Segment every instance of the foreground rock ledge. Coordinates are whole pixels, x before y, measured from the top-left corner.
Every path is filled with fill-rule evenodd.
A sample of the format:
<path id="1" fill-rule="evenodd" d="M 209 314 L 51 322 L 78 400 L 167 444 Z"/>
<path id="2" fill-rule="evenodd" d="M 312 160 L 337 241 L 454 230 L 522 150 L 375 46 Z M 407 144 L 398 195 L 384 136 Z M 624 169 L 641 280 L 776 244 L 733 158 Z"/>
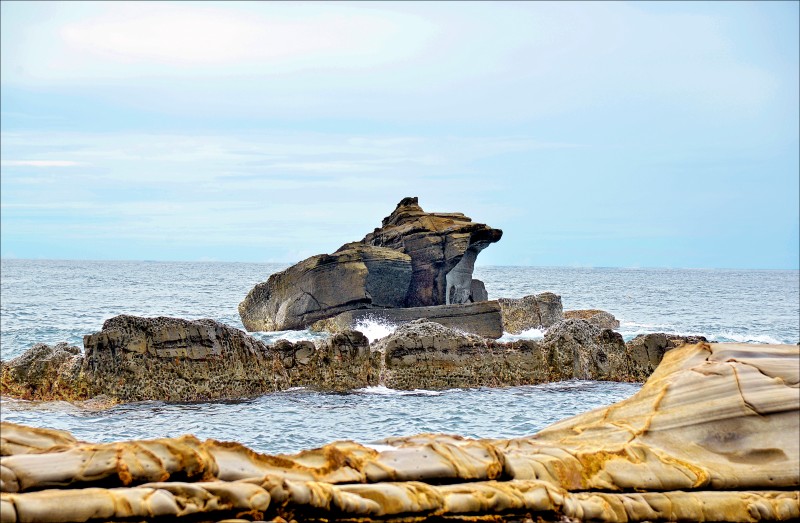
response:
<path id="1" fill-rule="evenodd" d="M 800 517 L 800 356 L 797 345 L 700 344 L 672 349 L 640 391 L 627 400 L 559 422 L 533 436 L 508 440 L 472 440 L 454 436 L 426 434 L 380 441 L 382 452 L 348 440 L 292 455 L 262 456 L 238 444 L 183 438 L 101 444 L 78 442 L 67 433 L 3 423 L 0 436 L 1 508 L 2 522 L 34 521 L 71 522 L 115 520 L 156 521 L 174 520 L 217 521 L 230 517 L 306 521 L 521 521 L 529 519 L 621 522 L 630 521 L 791 521 Z"/>

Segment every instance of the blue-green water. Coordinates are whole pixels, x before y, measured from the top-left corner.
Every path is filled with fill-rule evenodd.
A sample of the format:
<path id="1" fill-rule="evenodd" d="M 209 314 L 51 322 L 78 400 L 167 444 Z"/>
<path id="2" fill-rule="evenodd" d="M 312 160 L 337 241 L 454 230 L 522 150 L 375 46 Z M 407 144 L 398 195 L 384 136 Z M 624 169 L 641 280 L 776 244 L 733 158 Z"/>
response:
<path id="1" fill-rule="evenodd" d="M 533 433 L 557 420 L 628 397 L 638 389 L 638 385 L 571 381 L 530 387 L 403 393 L 379 387 L 346 394 L 323 394 L 302 390 L 288 391 L 246 401 L 193 404 L 136 403 L 98 412 L 61 402 L 43 403 L 2 400 L 1 420 L 67 429 L 82 439 L 97 441 L 194 434 L 198 436 L 240 441 L 263 452 L 292 452 L 341 438 L 367 442 L 383 437 L 428 432 L 444 432 L 479 437 L 510 437 Z M 119 314 L 211 318 L 242 329 L 236 306 L 253 286 L 286 265 L 233 263 L 65 261 L 2 260 L 0 267 L 0 351 L 4 360 L 14 357 L 36 343 L 66 341 L 82 347 L 82 336 L 99 330 L 104 320 Z M 517 297 L 549 290 L 561 295 L 565 309 L 600 308 L 615 314 L 622 322 L 621 331 L 626 338 L 645 332 L 669 332 L 706 335 L 710 340 L 767 343 L 796 343 L 800 337 L 800 279 L 797 271 L 770 271 L 501 267 L 476 267 L 476 277 L 484 281 L 491 298 Z M 255 334 L 265 340 L 306 338 L 316 336 L 306 331 Z M 368 325 L 370 338 L 389 331 L 388 326 Z"/>

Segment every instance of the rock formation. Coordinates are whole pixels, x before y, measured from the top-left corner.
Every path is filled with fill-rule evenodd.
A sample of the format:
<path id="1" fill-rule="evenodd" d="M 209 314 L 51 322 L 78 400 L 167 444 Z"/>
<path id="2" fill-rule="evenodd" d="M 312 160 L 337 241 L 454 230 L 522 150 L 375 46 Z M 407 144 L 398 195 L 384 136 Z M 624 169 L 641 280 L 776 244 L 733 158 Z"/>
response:
<path id="1" fill-rule="evenodd" d="M 279 273 L 273 274 L 266 282 L 256 285 L 239 306 L 239 312 L 244 326 L 248 331 L 274 331 L 303 328 L 318 320 L 330 317 L 347 310 L 371 307 L 397 307 L 403 305 L 412 274 L 411 257 L 396 250 L 354 243 L 345 245 L 333 254 L 313 256 Z"/>
<path id="2" fill-rule="evenodd" d="M 292 455 L 264 456 L 235 443 L 201 442 L 192 437 L 102 444 L 77 442 L 66 433 L 3 423 L 0 431 L 1 477 L 0 514 L 3 522 L 46 521 L 51 522 L 183 520 L 216 521 L 228 518 L 342 522 L 527 521 L 786 521 L 800 519 L 800 349 L 796 346 L 767 346 L 700 343 L 669 350 L 657 370 L 637 394 L 626 400 L 557 423 L 532 436 L 507 440 L 472 440 L 457 436 L 426 434 L 379 441 L 380 450 L 346 440 Z"/>
<path id="3" fill-rule="evenodd" d="M 472 274 L 477 255 L 490 244 L 499 241 L 503 232 L 473 221 L 461 213 L 427 213 L 418 205 L 418 197 L 402 199 L 394 211 L 382 221 L 382 227 L 376 229 L 361 241 L 365 244 L 391 248 L 408 254 L 411 258 L 413 277 L 405 301 L 405 307 L 415 307 L 474 302 L 473 289 L 478 290 L 476 294 L 485 295 L 483 284 L 478 280 L 473 284 Z"/>
<path id="4" fill-rule="evenodd" d="M 572 310 L 564 311 L 563 315 L 564 319 L 582 319 L 599 327 L 613 329 L 619 328 L 620 322 L 610 313 L 596 309 L 587 309 L 583 310 Z"/>
<path id="5" fill-rule="evenodd" d="M 402 325 L 393 334 L 370 345 L 362 333 L 346 329 L 318 342 L 281 340 L 269 346 L 243 332 L 211 320 L 119 316 L 106 321 L 101 331 L 84 337 L 84 354 L 77 347 L 37 345 L 23 355 L 0 365 L 0 394 L 26 399 L 82 401 L 103 394 L 103 403 L 149 400 L 186 401 L 245 398 L 299 386 L 325 391 L 344 391 L 382 384 L 395 389 L 431 389 L 522 385 L 576 378 L 621 381 L 645 381 L 667 350 L 657 340 L 626 345 L 619 334 L 581 320 L 566 320 L 549 329 L 543 340 L 502 343 L 450 329 L 438 323 L 419 320 Z M 475 308 L 486 304 L 458 305 Z"/>
<path id="6" fill-rule="evenodd" d="M 545 292 L 537 295 L 529 295 L 519 299 L 503 298 L 498 299 L 501 308 L 504 331 L 513 334 L 519 334 L 525 330 L 545 328 L 551 327 L 563 319 L 563 308 L 560 296 L 549 292 Z"/>
<path id="7" fill-rule="evenodd" d="M 302 340 L 293 344 L 283 340 L 271 347 L 239 330 L 208 319 L 191 321 L 175 318 L 142 318 L 130 316 L 117 316 L 105 322 L 101 331 L 84 337 L 85 353 L 64 358 L 62 349 L 36 345 L 36 355 L 53 354 L 49 359 L 33 358 L 30 351 L 2 365 L 2 394 L 27 399 L 60 400 L 80 400 L 103 394 L 116 401 L 162 400 L 167 401 L 189 401 L 245 398 L 298 386 L 334 391 L 343 391 L 378 383 L 378 361 L 369 351 L 368 341 L 361 333 L 349 331 L 337 334 L 316 344 Z"/>
<path id="8" fill-rule="evenodd" d="M 482 249 L 501 238 L 502 231 L 477 223 L 460 213 L 427 213 L 420 208 L 417 198 L 404 198 L 382 224 L 360 242 L 346 244 L 333 254 L 313 256 L 279 273 L 271 275 L 267 281 L 254 287 L 238 307 L 243 324 L 247 330 L 279 330 L 305 328 L 316 321 L 334 316 L 345 311 L 361 309 L 416 307 L 471 303 L 488 299 L 483 283 L 472 278 L 475 259 Z"/>
<path id="9" fill-rule="evenodd" d="M 311 329 L 318 331 L 338 332 L 356 328 L 359 322 L 370 319 L 393 325 L 398 325 L 419 319 L 435 322 L 451 328 L 493 339 L 500 338 L 503 334 L 503 324 L 500 306 L 497 301 L 484 301 L 476 303 L 425 307 L 390 309 L 362 309 L 344 312 L 333 317 L 319 321 L 311 325 Z"/>

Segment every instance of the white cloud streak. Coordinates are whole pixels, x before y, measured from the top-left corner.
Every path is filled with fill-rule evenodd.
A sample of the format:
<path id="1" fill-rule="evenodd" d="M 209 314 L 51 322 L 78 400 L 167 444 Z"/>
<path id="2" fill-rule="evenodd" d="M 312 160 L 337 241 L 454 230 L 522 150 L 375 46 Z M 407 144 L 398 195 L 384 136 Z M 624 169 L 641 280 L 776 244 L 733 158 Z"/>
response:
<path id="1" fill-rule="evenodd" d="M 2 160 L 0 163 L 1 166 L 12 167 L 38 167 L 42 168 L 53 167 L 72 167 L 81 165 L 83 163 L 69 160 Z"/>

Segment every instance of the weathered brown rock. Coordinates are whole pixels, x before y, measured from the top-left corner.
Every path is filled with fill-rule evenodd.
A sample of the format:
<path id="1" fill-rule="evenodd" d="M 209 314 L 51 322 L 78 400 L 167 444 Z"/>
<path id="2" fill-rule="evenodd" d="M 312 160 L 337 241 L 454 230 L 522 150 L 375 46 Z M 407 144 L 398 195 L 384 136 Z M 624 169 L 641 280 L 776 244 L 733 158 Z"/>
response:
<path id="1" fill-rule="evenodd" d="M 38 360 L 30 353 L 41 354 L 43 350 L 39 345 L 21 357 L 2 365 L 2 379 L 0 391 L 3 395 L 50 400 L 83 400 L 99 395 L 106 395 L 112 401 L 140 401 L 144 400 L 187 401 L 246 398 L 298 386 L 321 390 L 340 391 L 377 385 L 380 363 L 377 356 L 370 353 L 368 341 L 361 333 L 345 331 L 315 344 L 303 341 L 292 343 L 284 340 L 269 346 L 239 330 L 208 319 L 191 321 L 177 318 L 143 318 L 131 316 L 118 316 L 105 322 L 101 331 L 84 337 L 85 355 L 71 355 L 67 366 L 58 358 Z"/>
<path id="2" fill-rule="evenodd" d="M 319 321 L 311 326 L 312 330 L 335 332 L 356 328 L 359 322 L 370 319 L 394 325 L 398 325 L 419 319 L 436 322 L 447 327 L 493 339 L 501 337 L 503 333 L 502 317 L 500 307 L 497 301 L 484 301 L 475 303 L 392 309 L 363 309 L 344 312 L 334 317 Z"/>
<path id="3" fill-rule="evenodd" d="M 631 358 L 622 336 L 618 333 L 608 329 L 602 329 L 583 320 L 571 319 L 557 323 L 546 332 L 541 344 L 549 350 L 550 366 L 553 371 L 553 380 L 574 378 L 619 381 L 645 381 L 652 371 L 651 367 Z"/>
<path id="4" fill-rule="evenodd" d="M 84 358 L 79 348 L 65 343 L 59 343 L 53 346 L 38 343 L 21 355 L 7 362 L 2 362 L 0 369 L 0 381 L 3 394 L 29 400 L 37 400 L 57 398 L 64 399 L 83 399 L 93 394 L 90 384 L 82 380 L 81 367 Z"/>
<path id="5" fill-rule="evenodd" d="M 376 229 L 361 241 L 366 244 L 394 249 L 407 254 L 411 257 L 413 276 L 406 298 L 406 307 L 417 307 L 478 301 L 481 296 L 473 296 L 472 276 L 476 257 L 487 246 L 500 240 L 503 231 L 475 222 L 461 213 L 427 213 L 418 205 L 418 197 L 402 199 L 394 211 L 382 221 L 382 227 Z"/>
<path id="6" fill-rule="evenodd" d="M 632 361 L 621 336 L 609 330 L 603 330 L 580 320 L 571 320 L 551 329 L 542 341 L 524 340 L 507 343 L 497 343 L 478 336 L 458 332 L 435 323 L 418 320 L 401 326 L 392 334 L 375 342 L 371 348 L 384 354 L 385 367 L 381 375 L 381 383 L 392 388 L 405 390 L 421 388 L 432 389 L 490 386 L 516 386 L 572 379 L 627 381 L 644 381 L 651 370 Z"/>
<path id="7" fill-rule="evenodd" d="M 239 313 L 246 329 L 250 331 L 274 331 L 303 328 L 320 319 L 326 318 L 347 310 L 371 307 L 402 307 L 411 279 L 411 257 L 395 250 L 355 243 L 345 245 L 331 255 L 318 255 L 307 259 L 279 273 L 271 275 L 267 282 L 256 285 L 239 305 Z"/>
<path id="8" fill-rule="evenodd" d="M 637 367 L 647 369 L 651 372 L 655 370 L 661 361 L 666 351 L 670 350 L 685 344 L 695 344 L 703 342 L 707 342 L 707 338 L 700 336 L 682 336 L 670 334 L 658 333 L 650 333 L 652 334 L 639 335 L 626 343 L 626 348 L 631 360 Z"/>
<path id="9" fill-rule="evenodd" d="M 564 319 L 582 319 L 601 328 L 615 329 L 620 327 L 620 322 L 610 313 L 596 309 L 587 309 L 583 310 L 572 310 L 564 311 L 563 316 Z"/>
<path id="10" fill-rule="evenodd" d="M 84 337 L 85 355 L 57 352 L 64 357 L 50 357 L 53 348 L 37 346 L 23 356 L 2 365 L 2 395 L 49 400 L 91 400 L 101 408 L 120 402 L 149 400 L 188 401 L 246 398 L 298 386 L 327 391 L 345 391 L 381 384 L 400 389 L 441 389 L 465 387 L 525 385 L 573 378 L 624 381 L 643 381 L 654 369 L 664 352 L 647 345 L 626 347 L 619 334 L 599 328 L 581 320 L 568 320 L 550 328 L 543 341 L 520 341 L 503 344 L 486 338 L 500 335 L 498 303 L 481 303 L 429 308 L 441 311 L 463 308 L 489 312 L 474 315 L 469 325 L 477 326 L 481 336 L 468 335 L 442 326 L 452 320 L 446 315 L 434 316 L 435 322 L 407 322 L 384 342 L 371 347 L 362 333 L 348 329 L 352 319 L 340 326 L 346 329 L 318 342 L 281 340 L 269 346 L 243 332 L 211 320 L 119 316 L 106 321 L 101 331 Z M 412 319 L 414 309 L 401 309 L 389 320 Z M 463 318 L 456 317 L 455 325 L 464 325 Z M 385 351 L 388 342 L 399 349 Z M 44 359 L 32 357 L 44 353 Z"/>
<path id="11" fill-rule="evenodd" d="M 150 473 L 131 474 L 131 488 L 89 488 L 3 493 L 0 499 L 1 521 L 92 521 L 196 517 L 204 513 L 211 522 L 226 517 L 294 519 L 298 521 L 484 521 L 559 520 L 621 522 L 634 521 L 793 521 L 800 517 L 800 349 L 793 345 L 700 344 L 668 350 L 661 365 L 637 394 L 627 400 L 559 422 L 533 436 L 508 440 L 472 440 L 460 437 L 428 434 L 382 440 L 389 449 L 379 452 L 352 442 L 341 442 L 289 456 L 263 456 L 238 445 L 209 441 L 192 446 L 206 457 L 218 477 L 191 483 L 176 481 L 138 484 Z M 53 447 L 50 470 L 43 472 L 31 459 L 43 460 L 48 454 L 24 454 L 0 457 L 4 477 L 32 478 L 50 474 L 69 484 L 100 485 L 123 468 L 101 458 L 107 446 L 78 443 L 63 450 Z M 118 443 L 121 455 L 136 456 L 147 442 Z M 171 455 L 155 453 L 153 470 L 165 469 Z M 88 475 L 86 464 L 94 462 L 111 474 Z M 15 442 L 24 441 L 26 428 L 13 425 Z M 61 456 L 84 451 L 87 460 L 71 461 Z M 157 440 L 167 448 L 180 440 Z M 10 424 L 3 423 L 0 438 L 5 438 Z"/>
<path id="12" fill-rule="evenodd" d="M 519 334 L 526 330 L 550 327 L 563 319 L 561 297 L 548 291 L 537 295 L 531 295 L 516 299 L 502 298 L 498 300 L 502 311 L 503 327 L 504 331 L 513 334 Z"/>
<path id="13" fill-rule="evenodd" d="M 482 282 L 472 279 L 475 259 L 482 249 L 501 238 L 502 231 L 477 223 L 459 213 L 426 213 L 419 206 L 416 198 L 404 198 L 390 216 L 384 219 L 382 227 L 367 235 L 362 241 L 346 244 L 333 254 L 313 256 L 279 273 L 271 275 L 267 282 L 256 285 L 239 305 L 239 312 L 245 329 L 270 331 L 305 328 L 317 321 L 332 317 L 345 311 L 361 309 L 417 307 L 485 301 L 488 295 Z"/>

